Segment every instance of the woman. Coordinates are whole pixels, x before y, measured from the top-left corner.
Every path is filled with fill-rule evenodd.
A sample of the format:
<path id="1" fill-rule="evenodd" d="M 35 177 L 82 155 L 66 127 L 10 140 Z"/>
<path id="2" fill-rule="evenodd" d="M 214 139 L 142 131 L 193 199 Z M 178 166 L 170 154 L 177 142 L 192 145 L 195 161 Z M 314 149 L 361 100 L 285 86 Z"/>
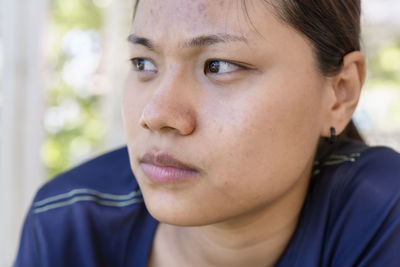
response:
<path id="1" fill-rule="evenodd" d="M 400 259 L 397 249 L 400 245 L 400 155 L 387 148 L 371 148 L 364 144 L 351 122 L 365 76 L 365 58 L 360 52 L 360 0 L 291 1 L 173 0 L 138 0 L 130 41 L 133 68 L 129 75 L 123 97 L 123 114 L 127 139 L 127 149 L 117 150 L 83 165 L 51 181 L 39 191 L 26 220 L 16 266 L 341 266 L 398 266 Z"/>

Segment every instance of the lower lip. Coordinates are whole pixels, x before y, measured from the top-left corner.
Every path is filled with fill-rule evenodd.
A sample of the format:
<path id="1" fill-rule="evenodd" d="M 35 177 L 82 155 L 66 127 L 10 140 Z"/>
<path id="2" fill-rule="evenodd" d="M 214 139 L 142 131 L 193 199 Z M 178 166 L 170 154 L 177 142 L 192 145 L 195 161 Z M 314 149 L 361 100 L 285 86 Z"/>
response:
<path id="1" fill-rule="evenodd" d="M 185 182 L 196 177 L 199 173 L 197 171 L 181 169 L 173 167 L 159 166 L 147 163 L 141 163 L 140 166 L 147 178 L 155 182 L 160 183 L 168 184 Z"/>

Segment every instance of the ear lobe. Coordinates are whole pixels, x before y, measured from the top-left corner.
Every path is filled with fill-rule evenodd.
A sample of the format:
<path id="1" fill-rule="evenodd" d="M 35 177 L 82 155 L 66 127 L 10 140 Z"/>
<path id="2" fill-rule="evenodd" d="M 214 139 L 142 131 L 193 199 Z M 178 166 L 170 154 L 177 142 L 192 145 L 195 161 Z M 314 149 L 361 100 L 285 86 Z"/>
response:
<path id="1" fill-rule="evenodd" d="M 331 83 L 330 90 L 333 90 L 332 94 L 333 96 L 329 113 L 329 118 L 326 125 L 324 125 L 322 136 L 328 136 L 330 127 L 335 127 L 339 135 L 344 130 L 351 118 L 357 106 L 361 91 L 361 89 L 365 79 L 365 59 L 362 53 L 356 51 L 348 54 L 344 57 L 342 70 L 331 79 Z"/>

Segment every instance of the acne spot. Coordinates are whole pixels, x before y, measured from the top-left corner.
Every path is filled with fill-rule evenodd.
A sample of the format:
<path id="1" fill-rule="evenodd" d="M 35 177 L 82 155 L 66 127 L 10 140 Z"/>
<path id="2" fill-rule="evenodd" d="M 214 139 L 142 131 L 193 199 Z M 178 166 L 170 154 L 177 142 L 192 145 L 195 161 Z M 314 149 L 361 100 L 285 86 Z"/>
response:
<path id="1" fill-rule="evenodd" d="M 206 8 L 205 4 L 201 3 L 198 5 L 198 11 L 199 13 L 203 13 L 206 9 Z"/>

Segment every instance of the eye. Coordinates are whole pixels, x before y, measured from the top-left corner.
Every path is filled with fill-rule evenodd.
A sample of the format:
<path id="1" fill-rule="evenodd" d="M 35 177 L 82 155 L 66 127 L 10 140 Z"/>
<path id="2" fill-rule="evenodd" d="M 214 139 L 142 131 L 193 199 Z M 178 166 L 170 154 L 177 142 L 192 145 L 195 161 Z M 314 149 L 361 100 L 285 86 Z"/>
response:
<path id="1" fill-rule="evenodd" d="M 150 60 L 141 58 L 133 58 L 131 60 L 134 70 L 140 72 L 157 72 L 157 70 L 153 63 Z"/>
<path id="2" fill-rule="evenodd" d="M 207 62 L 206 63 L 204 71 L 205 74 L 209 73 L 216 74 L 221 74 L 233 72 L 238 70 L 242 69 L 242 67 L 236 64 L 227 62 L 228 61 L 216 60 L 211 60 Z"/>

